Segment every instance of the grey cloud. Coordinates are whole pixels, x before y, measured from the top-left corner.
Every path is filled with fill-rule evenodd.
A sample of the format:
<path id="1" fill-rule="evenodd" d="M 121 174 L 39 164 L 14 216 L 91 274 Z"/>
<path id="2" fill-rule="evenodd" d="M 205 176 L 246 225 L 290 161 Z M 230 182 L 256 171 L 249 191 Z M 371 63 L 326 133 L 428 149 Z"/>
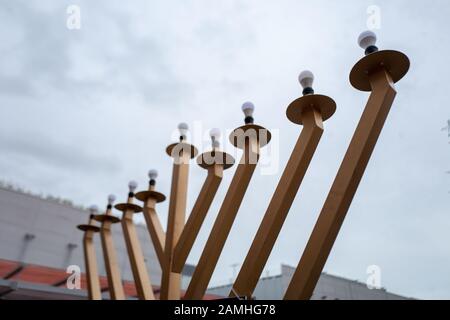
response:
<path id="1" fill-rule="evenodd" d="M 8 136 L 0 135 L 0 147 L 4 156 L 9 157 L 13 155 L 25 158 L 29 161 L 33 160 L 41 164 L 40 165 L 67 171 L 97 172 L 118 172 L 121 168 L 121 164 L 108 157 L 102 156 L 102 150 L 98 149 L 96 154 L 89 153 L 85 150 L 81 149 L 75 149 L 65 144 L 56 142 L 52 138 L 35 135 L 28 137 L 17 135 Z"/>
<path id="2" fill-rule="evenodd" d="M 27 0 L 1 2 L 0 83 L 0 152 L 0 171 L 5 178 L 35 191 L 65 196 L 85 205 L 104 202 L 105 194 L 125 192 L 127 179 L 133 178 L 146 183 L 145 172 L 156 167 L 161 173 L 158 185 L 166 194 L 170 190 L 171 160 L 163 153 L 178 122 L 202 120 L 205 127 L 235 128 L 241 124 L 240 104 L 248 99 L 256 103 L 255 119 L 264 126 L 281 130 L 280 171 L 272 176 L 261 176 L 257 169 L 211 283 L 228 281 L 232 273 L 230 264 L 243 260 L 301 127 L 289 123 L 285 115 L 285 108 L 301 91 L 296 79 L 298 72 L 307 67 L 316 73 L 315 89 L 337 100 L 338 110 L 334 117 L 325 123 L 325 133 L 268 263 L 269 268 L 284 263 L 297 263 L 361 114 L 368 95 L 355 90 L 348 84 L 348 72 L 364 52 L 355 44 L 358 33 L 366 28 L 366 9 L 373 1 L 349 1 L 345 6 L 335 1 L 304 2 L 284 0 L 275 3 L 256 0 L 215 2 L 184 1 L 180 3 L 148 1 L 77 1 L 82 11 L 82 29 L 74 32 L 65 28 L 65 6 L 73 2 Z M 384 286 L 401 294 L 427 298 L 449 298 L 450 292 L 445 272 L 450 266 L 450 250 L 442 243 L 450 243 L 450 235 L 444 230 L 450 223 L 447 211 L 450 179 L 443 173 L 449 169 L 448 136 L 441 131 L 450 115 L 445 104 L 450 98 L 445 79 L 450 71 L 447 55 L 449 44 L 445 34 L 450 6 L 446 0 L 436 1 L 425 12 L 421 1 L 380 1 L 383 28 L 377 31 L 380 47 L 402 50 L 411 57 L 411 72 L 397 85 L 398 95 L 362 182 L 326 267 L 327 271 L 365 281 L 367 263 L 380 263 L 384 271 Z M 232 176 L 232 168 L 226 175 L 189 260 L 196 263 Z M 190 178 L 189 203 L 193 204 L 205 172 L 193 164 Z M 159 210 L 165 223 L 167 203 Z"/>

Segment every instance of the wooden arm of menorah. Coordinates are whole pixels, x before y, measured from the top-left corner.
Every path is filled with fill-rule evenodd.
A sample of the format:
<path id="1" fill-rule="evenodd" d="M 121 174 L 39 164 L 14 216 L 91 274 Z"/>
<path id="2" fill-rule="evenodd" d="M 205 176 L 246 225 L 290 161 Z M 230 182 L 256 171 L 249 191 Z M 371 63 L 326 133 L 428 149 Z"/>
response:
<path id="1" fill-rule="evenodd" d="M 136 193 L 135 197 L 139 200 L 143 202 L 143 213 L 152 243 L 156 253 L 156 255 L 162 269 L 165 257 L 164 255 L 165 233 L 159 219 L 155 208 L 156 204 L 165 201 L 166 197 L 162 193 L 155 191 L 156 178 L 158 174 L 156 170 L 150 170 L 149 175 L 150 180 L 148 190 Z"/>
<path id="2" fill-rule="evenodd" d="M 92 213 L 88 224 L 84 225 L 79 225 L 77 229 L 84 231 L 83 244 L 85 264 L 87 285 L 88 297 L 89 300 L 102 300 L 99 278 L 96 256 L 95 248 L 94 243 L 94 234 L 99 232 L 100 228 L 94 225 L 94 218 Z"/>
<path id="3" fill-rule="evenodd" d="M 134 196 L 134 190 L 138 185 L 132 181 L 129 185 L 130 191 L 128 195 L 128 201 L 125 203 L 116 204 L 115 208 L 123 213 L 121 222 L 123 231 L 124 238 L 129 258 L 138 298 L 141 300 L 154 300 L 155 298 L 149 275 L 146 266 L 143 254 L 136 229 L 133 220 L 134 214 L 142 212 L 142 208 L 139 206 L 133 203 Z"/>
<path id="4" fill-rule="evenodd" d="M 101 292 L 97 265 L 95 249 L 93 241 L 93 237 L 94 233 L 91 231 L 86 231 L 86 232 L 83 238 L 83 245 L 85 256 L 86 275 L 87 281 L 88 296 L 89 300 L 101 300 Z"/>
<path id="5" fill-rule="evenodd" d="M 208 174 L 196 202 L 181 234 L 174 251 L 174 257 L 172 271 L 179 273 L 181 273 L 191 249 L 194 243 L 206 215 L 223 177 L 223 167 L 217 165 L 212 167 L 208 170 Z"/>
<path id="6" fill-rule="evenodd" d="M 234 164 L 234 160 L 232 156 L 218 150 L 214 150 L 203 154 L 197 158 L 197 163 L 203 168 L 208 170 L 207 177 L 202 187 L 195 203 L 174 250 L 174 258 L 172 267 L 172 271 L 181 273 L 190 252 L 199 232 L 208 211 L 219 187 L 223 177 L 223 171 L 229 168 Z"/>
<path id="7" fill-rule="evenodd" d="M 189 168 L 189 160 L 197 155 L 197 149 L 192 145 L 183 142 L 185 137 L 182 136 L 180 143 L 176 143 L 169 146 L 165 152 L 174 159 L 172 176 L 171 191 L 166 236 L 164 251 L 164 261 L 162 271 L 162 276 L 160 296 L 160 300 L 179 300 L 181 292 L 181 274 L 172 271 L 173 257 L 175 246 L 183 230 L 185 222 Z"/>
<path id="8" fill-rule="evenodd" d="M 296 100 L 288 107 L 287 114 L 291 121 L 298 124 L 303 124 L 304 127 L 299 137 L 284 171 L 262 221 L 230 293 L 230 297 L 237 296 L 251 298 L 270 254 L 297 193 L 323 132 L 323 121 L 331 117 L 336 108 L 334 101 L 330 98 L 320 95 L 308 94 Z"/>
<path id="9" fill-rule="evenodd" d="M 147 205 L 143 210 L 144 216 L 149 233 L 159 262 L 162 268 L 162 266 L 164 259 L 164 254 L 165 234 L 160 221 L 157 215 L 156 209 L 154 207 L 150 207 L 147 203 Z"/>
<path id="10" fill-rule="evenodd" d="M 351 73 L 350 80 L 355 88 L 365 91 L 372 91 L 366 106 L 335 179 L 309 240 L 283 299 L 310 299 L 336 238 L 338 234 L 357 189 L 393 102 L 396 94 L 394 83 L 398 81 L 407 73 L 409 66 L 409 59 L 401 52 L 387 50 L 369 54 L 356 64 Z"/>
<path id="11" fill-rule="evenodd" d="M 193 275 L 187 290 L 183 299 L 202 299 L 210 280 L 224 246 L 250 181 L 259 159 L 260 147 L 270 141 L 270 133 L 264 128 L 250 124 L 235 130 L 230 139 L 235 146 L 242 148 L 244 152 L 234 175 L 231 183 L 214 224 Z M 239 141 L 235 140 L 236 136 L 240 134 L 241 138 Z M 261 135 L 265 135 L 265 139 L 261 139 Z M 249 136 L 246 135 L 250 132 Z"/>
<path id="12" fill-rule="evenodd" d="M 123 287 L 120 271 L 118 264 L 117 255 L 112 236 L 112 229 L 111 231 L 112 224 L 120 222 L 119 218 L 112 216 L 111 212 L 113 199 L 109 203 L 105 214 L 95 216 L 95 219 L 101 223 L 100 233 L 106 272 L 107 274 L 109 292 L 111 300 L 122 300 L 126 299 Z"/>

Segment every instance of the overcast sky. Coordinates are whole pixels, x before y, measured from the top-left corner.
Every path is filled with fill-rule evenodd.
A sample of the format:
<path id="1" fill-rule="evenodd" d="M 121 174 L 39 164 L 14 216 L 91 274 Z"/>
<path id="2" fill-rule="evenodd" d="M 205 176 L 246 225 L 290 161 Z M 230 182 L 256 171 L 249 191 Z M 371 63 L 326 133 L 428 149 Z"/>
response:
<path id="1" fill-rule="evenodd" d="M 171 160 L 163 150 L 175 139 L 177 123 L 184 121 L 206 134 L 211 127 L 229 130 L 242 125 L 241 104 L 249 99 L 256 105 L 255 120 L 275 133 L 274 146 L 261 159 L 265 172 L 258 169 L 255 173 L 219 262 L 211 284 L 226 284 L 234 274 L 231 265 L 243 261 L 301 128 L 285 117 L 286 106 L 302 93 L 296 77 L 305 68 L 315 73 L 315 91 L 336 99 L 337 112 L 325 125 L 325 132 L 267 265 L 268 274 L 275 274 L 282 263 L 296 266 L 319 213 L 369 95 L 352 88 L 348 80 L 350 69 L 364 54 L 355 41 L 359 33 L 367 29 L 367 6 L 376 5 L 381 9 L 378 47 L 382 49 L 395 49 L 406 53 L 412 62 L 410 72 L 397 86 L 398 94 L 372 157 L 325 268 L 330 273 L 366 282 L 368 265 L 379 265 L 382 271 L 382 285 L 392 292 L 419 298 L 450 298 L 450 184 L 449 139 L 442 129 L 450 116 L 448 79 L 450 72 L 448 60 L 450 3 L 446 0 L 436 0 L 425 6 L 423 1 L 361 1 L 256 1 L 86 1 L 0 0 L 0 178 L 36 192 L 61 196 L 87 206 L 94 203 L 103 207 L 110 192 L 125 200 L 129 179 L 137 180 L 143 189 L 147 184 L 146 172 L 152 168 L 160 170 L 157 188 L 168 196 L 170 190 Z M 189 259 L 196 264 L 236 167 L 226 172 L 220 189 Z M 190 172 L 188 209 L 192 207 L 207 172 L 193 163 Z M 81 29 L 68 30 L 66 8 L 73 3 L 81 8 Z M 162 224 L 166 224 L 168 202 L 158 206 Z M 207 149 L 207 139 L 194 141 L 201 151 Z M 233 149 L 227 142 L 224 147 L 232 153 Z"/>

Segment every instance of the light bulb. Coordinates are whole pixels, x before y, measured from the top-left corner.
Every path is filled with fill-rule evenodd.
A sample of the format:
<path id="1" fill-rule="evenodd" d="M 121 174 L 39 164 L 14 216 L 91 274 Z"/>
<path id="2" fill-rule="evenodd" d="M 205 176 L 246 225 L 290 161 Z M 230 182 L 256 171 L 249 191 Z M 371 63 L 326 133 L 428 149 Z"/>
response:
<path id="1" fill-rule="evenodd" d="M 130 181 L 128 185 L 129 189 L 129 191 L 133 193 L 136 189 L 138 185 L 137 182 L 132 180 L 133 181 Z"/>
<path id="2" fill-rule="evenodd" d="M 211 138 L 212 144 L 212 145 L 214 148 L 218 148 L 220 145 L 219 138 L 220 140 L 221 133 L 219 129 L 217 128 L 212 128 L 209 133 Z"/>
<path id="3" fill-rule="evenodd" d="M 373 51 L 377 51 L 377 48 L 375 47 L 376 41 L 377 43 L 377 38 L 376 34 L 372 31 L 365 31 L 361 33 L 358 38 L 358 42 L 359 46 L 365 50 L 367 50 L 372 47 L 376 50 Z"/>
<path id="4" fill-rule="evenodd" d="M 308 88 L 312 88 L 312 87 L 314 80 L 314 76 L 312 72 L 307 70 L 300 72 L 298 79 L 303 89 Z"/>
<path id="5" fill-rule="evenodd" d="M 108 197 L 108 204 L 111 205 L 113 204 L 116 199 L 116 196 L 112 194 L 111 193 Z"/>
<path id="6" fill-rule="evenodd" d="M 188 126 L 186 123 L 181 123 L 178 125 L 178 129 L 180 133 L 180 136 L 182 136 L 184 140 L 185 139 L 187 135 L 189 127 Z"/>
<path id="7" fill-rule="evenodd" d="M 246 117 L 252 117 L 255 107 L 253 103 L 251 102 L 245 102 L 242 106 L 242 110 L 243 112 Z"/>
<path id="8" fill-rule="evenodd" d="M 89 209 L 90 213 L 92 214 L 96 214 L 98 211 L 98 207 L 95 205 L 91 205 Z"/>
<path id="9" fill-rule="evenodd" d="M 152 170 L 149 170 L 148 175 L 151 181 L 152 180 L 156 180 L 156 179 L 158 176 L 158 171 L 154 169 L 150 169 Z"/>

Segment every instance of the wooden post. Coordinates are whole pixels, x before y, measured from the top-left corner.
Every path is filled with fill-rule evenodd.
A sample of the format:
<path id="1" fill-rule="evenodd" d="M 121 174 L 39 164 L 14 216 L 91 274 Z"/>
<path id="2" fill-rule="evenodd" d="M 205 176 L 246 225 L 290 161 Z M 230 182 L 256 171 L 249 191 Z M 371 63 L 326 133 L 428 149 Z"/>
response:
<path id="1" fill-rule="evenodd" d="M 139 240 L 133 220 L 134 213 L 143 212 L 141 207 L 133 203 L 134 192 L 138 184 L 132 181 L 129 184 L 129 191 L 127 203 L 116 204 L 115 208 L 123 213 L 122 222 L 123 233 L 130 261 L 132 271 L 138 296 L 140 300 L 153 300 L 155 299 L 150 279 L 148 274 Z"/>
<path id="2" fill-rule="evenodd" d="M 119 218 L 112 216 L 112 205 L 115 200 L 115 196 L 111 195 L 108 198 L 108 205 L 105 214 L 95 216 L 95 220 L 101 222 L 101 227 L 100 232 L 102 244 L 104 258 L 110 296 L 111 300 L 122 300 L 126 299 L 121 278 L 120 271 L 118 264 L 116 252 L 112 236 L 112 224 L 120 222 Z"/>
<path id="3" fill-rule="evenodd" d="M 165 235 L 162 226 L 156 212 L 155 206 L 157 202 L 158 203 L 165 201 L 166 197 L 161 193 L 155 191 L 156 179 L 158 174 L 156 170 L 149 170 L 149 178 L 150 178 L 148 190 L 139 192 L 135 196 L 137 199 L 144 202 L 143 207 L 143 212 L 146 223 L 154 248 L 159 262 L 162 269 L 165 259 L 164 255 Z"/>
<path id="4" fill-rule="evenodd" d="M 314 94 L 312 87 L 313 75 L 309 71 L 301 73 L 299 78 L 304 88 L 304 96 L 290 104 L 287 110 L 287 116 L 293 122 L 304 126 L 276 189 L 255 237 L 230 293 L 230 297 L 237 296 L 251 298 L 266 263 L 297 193 L 323 132 L 323 126 L 322 122 L 331 117 L 335 111 L 336 107 L 335 102 L 329 97 Z M 310 83 L 303 85 L 305 81 Z"/>
<path id="5" fill-rule="evenodd" d="M 366 56 L 355 65 L 350 75 L 350 81 L 355 88 L 365 91 L 372 91 L 366 106 L 335 179 L 309 240 L 284 297 L 286 299 L 310 299 L 345 217 L 375 146 L 396 94 L 394 83 L 400 80 L 407 72 L 409 68 L 409 60 L 403 53 L 388 50 L 380 52 L 373 44 L 366 48 Z"/>
<path id="6" fill-rule="evenodd" d="M 83 244 L 85 263 L 87 285 L 88 297 L 89 300 L 102 300 L 98 271 L 95 248 L 94 243 L 94 234 L 100 231 L 99 227 L 95 226 L 94 219 L 94 213 L 97 209 L 91 206 L 91 213 L 89 219 L 89 223 L 87 224 L 77 225 L 78 229 L 84 231 Z"/>
<path id="7" fill-rule="evenodd" d="M 253 123 L 252 113 L 254 108 L 252 104 L 246 103 L 243 107 L 244 113 L 246 113 L 246 125 L 235 130 L 230 136 L 230 141 L 237 147 L 243 149 L 243 154 L 221 207 L 199 261 L 184 297 L 186 299 L 202 299 L 217 263 L 238 211 L 256 166 L 259 159 L 260 147 L 266 145 L 270 140 L 270 132 L 266 129 Z"/>
<path id="8" fill-rule="evenodd" d="M 185 219 L 187 195 L 189 167 L 189 160 L 197 155 L 197 150 L 194 146 L 184 142 L 186 138 L 187 125 L 181 123 L 179 127 L 181 135 L 179 143 L 171 144 L 166 150 L 167 154 L 174 159 L 172 177 L 171 191 L 164 253 L 165 258 L 162 270 L 162 279 L 160 297 L 161 300 L 179 300 L 181 292 L 181 274 L 172 271 L 173 257 L 173 251 L 185 224 Z"/>
<path id="9" fill-rule="evenodd" d="M 198 165 L 208 171 L 207 177 L 203 185 L 187 221 L 174 250 L 174 255 L 172 269 L 173 272 L 181 273 L 190 252 L 199 232 L 205 218 L 222 180 L 223 175 L 223 171 L 231 167 L 234 163 L 234 158 L 230 155 L 218 150 L 218 137 L 212 135 L 218 131 L 212 129 L 211 134 L 213 142 L 213 150 L 202 154 L 197 159 Z"/>

